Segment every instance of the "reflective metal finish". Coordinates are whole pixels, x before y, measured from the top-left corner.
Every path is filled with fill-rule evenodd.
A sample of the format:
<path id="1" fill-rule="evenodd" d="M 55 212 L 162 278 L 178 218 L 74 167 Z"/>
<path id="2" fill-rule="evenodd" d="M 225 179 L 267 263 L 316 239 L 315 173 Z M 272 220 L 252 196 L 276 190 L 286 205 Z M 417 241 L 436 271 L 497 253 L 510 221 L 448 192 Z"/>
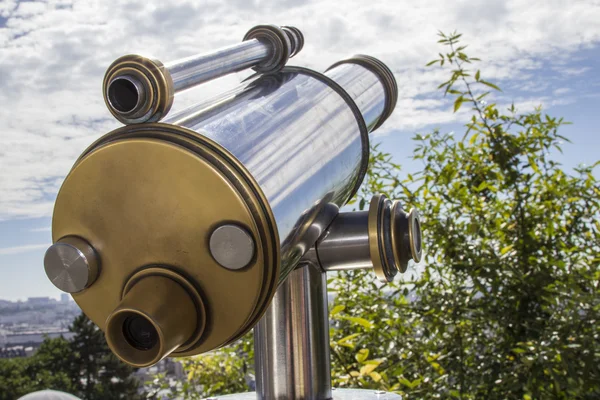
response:
<path id="1" fill-rule="evenodd" d="M 282 69 L 291 57 L 297 54 L 303 48 L 304 40 L 301 31 L 293 27 L 280 27 L 273 25 L 257 25 L 247 32 L 242 43 L 237 44 L 208 53 L 195 55 L 165 64 L 157 60 L 133 54 L 120 57 L 109 66 L 105 75 L 103 86 L 105 102 L 113 116 L 125 124 L 132 124 L 158 121 L 164 118 L 171 108 L 175 94 L 210 80 L 251 67 L 256 71 L 262 73 L 273 73 Z"/>
<path id="2" fill-rule="evenodd" d="M 388 392 L 365 389 L 332 389 L 333 400 L 402 400 L 402 396 L 394 393 Z M 253 400 L 257 399 L 257 392 L 247 392 L 246 393 L 242 393 L 212 397 L 205 400 Z"/>
<path id="3" fill-rule="evenodd" d="M 173 84 L 175 93 L 179 92 L 208 81 L 231 73 L 240 71 L 255 65 L 270 55 L 270 46 L 256 39 L 252 39 L 227 47 L 209 53 L 196 55 L 165 64 L 173 80 Z"/>
<path id="4" fill-rule="evenodd" d="M 280 73 L 258 77 L 229 93 L 203 105 L 189 108 L 165 121 L 186 127 L 215 141 L 228 150 L 248 169 L 263 191 L 275 216 L 281 245 L 282 259 L 281 279 L 284 279 L 337 214 L 337 210 L 349 200 L 362 180 L 368 159 L 368 144 L 364 122 L 356 106 L 336 83 L 313 71 L 287 67 Z"/>
<path id="5" fill-rule="evenodd" d="M 370 70 L 358 64 L 352 63 L 342 63 L 324 73 L 335 81 L 344 88 L 356 103 L 364 118 L 369 131 L 373 130 L 384 113 L 386 98 L 384 87 L 379 77 Z"/>
<path id="6" fill-rule="evenodd" d="M 316 266 L 306 263 L 292 272 L 287 280 L 279 287 L 269 308 L 254 330 L 257 398 L 269 400 L 298 399 L 331 399 L 330 363 L 326 279 L 326 275 Z"/>
<path id="7" fill-rule="evenodd" d="M 319 261 L 322 268 L 327 271 L 359 269 L 366 269 L 374 267 L 373 266 L 369 249 L 368 214 L 368 211 L 350 212 L 339 214 L 323 236 L 315 246 Z"/>
<path id="8" fill-rule="evenodd" d="M 420 262 L 422 253 L 420 219 L 418 211 L 413 208 L 406 214 L 399 201 L 391 202 L 382 195 L 376 195 L 371 202 L 369 211 L 352 212 L 339 214 L 314 246 L 303 256 L 303 261 L 310 262 L 320 266 L 324 271 L 363 269 L 373 268 L 377 276 L 384 282 L 391 281 L 398 272 L 402 273 L 406 271 L 409 261 Z"/>
<path id="9" fill-rule="evenodd" d="M 212 255 L 219 264 L 228 269 L 235 270 L 241 269 L 247 266 L 252 261 L 255 251 L 255 244 L 253 239 L 246 229 L 235 225 L 228 224 L 219 227 L 212 233 L 209 242 L 209 247 Z"/>
<path id="10" fill-rule="evenodd" d="M 83 239 L 76 237 L 65 237 L 56 242 L 46 251 L 44 259 L 44 266 L 46 274 L 51 282 L 59 289 L 68 293 L 76 293 L 82 291 L 94 282 L 98 274 L 99 261 L 95 250 Z"/>

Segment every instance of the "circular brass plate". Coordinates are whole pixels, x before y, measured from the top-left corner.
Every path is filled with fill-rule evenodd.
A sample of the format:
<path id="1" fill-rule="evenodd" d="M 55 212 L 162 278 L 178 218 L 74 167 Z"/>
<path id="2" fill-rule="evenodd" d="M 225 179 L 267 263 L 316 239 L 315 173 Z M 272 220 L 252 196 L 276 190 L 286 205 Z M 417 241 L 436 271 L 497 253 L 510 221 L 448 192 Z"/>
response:
<path id="1" fill-rule="evenodd" d="M 81 308 L 103 330 L 106 318 L 118 304 L 123 287 L 131 275 L 144 266 L 153 265 L 167 265 L 197 286 L 203 296 L 207 314 L 206 330 L 199 345 L 180 355 L 195 354 L 221 346 L 240 331 L 250 329 L 247 323 L 263 313 L 274 291 L 273 276 L 277 276 L 277 267 L 265 272 L 265 252 L 263 248 L 265 244 L 273 251 L 272 237 L 265 240 L 265 232 L 259 232 L 246 198 L 240 195 L 230 180 L 205 159 L 180 146 L 153 139 L 140 139 L 114 134 L 113 138 L 128 138 L 104 144 L 90 151 L 79 160 L 65 181 L 56 201 L 53 223 L 53 237 L 55 241 L 66 235 L 76 235 L 85 238 L 98 252 L 101 262 L 101 268 L 97 281 L 89 288 L 73 296 Z M 257 255 L 253 263 L 242 270 L 233 271 L 223 268 L 213 260 L 208 249 L 209 236 L 212 230 L 225 222 L 234 222 L 243 226 L 257 239 Z"/>
<path id="2" fill-rule="evenodd" d="M 281 274 L 280 267 L 281 263 L 280 256 L 281 252 L 276 223 L 268 202 L 258 184 L 242 163 L 216 142 L 191 130 L 181 127 L 168 124 L 156 123 L 138 125 L 131 125 L 120 128 L 105 135 L 90 146 L 81 156 L 80 160 L 96 148 L 124 137 L 131 138 L 154 138 L 177 144 L 199 155 L 210 162 L 213 166 L 223 173 L 243 196 L 255 217 L 260 223 L 265 256 L 263 288 L 258 305 L 253 316 L 241 327 L 236 335 L 220 345 L 225 345 L 234 341 L 241 337 L 255 325 L 265 312 L 275 292 Z M 192 355 L 214 349 L 203 344 L 189 351 L 183 355 Z"/>

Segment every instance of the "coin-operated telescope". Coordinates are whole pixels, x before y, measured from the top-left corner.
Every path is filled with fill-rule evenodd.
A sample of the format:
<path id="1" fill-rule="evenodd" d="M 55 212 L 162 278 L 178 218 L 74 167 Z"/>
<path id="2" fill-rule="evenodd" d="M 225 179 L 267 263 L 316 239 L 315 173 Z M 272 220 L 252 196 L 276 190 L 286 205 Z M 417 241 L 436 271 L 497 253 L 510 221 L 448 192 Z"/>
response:
<path id="1" fill-rule="evenodd" d="M 401 205 L 382 196 L 374 197 L 367 212 L 339 212 L 358 190 L 367 170 L 369 155 L 369 134 L 383 124 L 396 106 L 397 86 L 391 71 L 379 60 L 362 54 L 333 64 L 325 73 L 286 65 L 288 58 L 301 50 L 304 40 L 298 28 L 267 26 L 254 27 L 239 45 L 169 63 L 132 55 L 119 58 L 108 68 L 103 89 L 105 101 L 112 114 L 127 125 L 104 135 L 83 152 L 64 181 L 56 200 L 52 227 L 53 243 L 43 260 L 48 277 L 60 289 L 70 293 L 88 317 L 104 331 L 109 347 L 123 361 L 138 368 L 153 365 L 166 356 L 191 356 L 228 345 L 255 327 L 257 394 L 261 399 L 331 399 L 327 305 L 325 272 L 344 269 L 371 268 L 386 283 L 422 255 L 418 212 L 405 212 Z M 250 67 L 258 72 L 239 87 L 169 116 L 175 93 L 214 78 Z M 337 390 L 336 399 L 357 394 Z"/>

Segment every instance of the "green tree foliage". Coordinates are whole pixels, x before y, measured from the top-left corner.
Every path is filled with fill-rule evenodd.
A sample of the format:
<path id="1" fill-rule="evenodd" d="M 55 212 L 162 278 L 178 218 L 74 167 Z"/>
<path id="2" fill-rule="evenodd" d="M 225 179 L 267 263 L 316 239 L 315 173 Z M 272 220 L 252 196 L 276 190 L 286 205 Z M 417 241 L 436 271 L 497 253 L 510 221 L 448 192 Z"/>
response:
<path id="1" fill-rule="evenodd" d="M 25 394 L 39 390 L 52 389 L 71 393 L 85 400 L 141 399 L 145 396 L 138 394 L 139 382 L 131 375 L 134 370 L 117 359 L 110 351 L 105 341 L 103 333 L 83 314 L 75 319 L 69 331 L 76 333 L 71 342 L 63 338 L 46 339 L 32 357 L 0 360 L 0 400 L 13 400 Z"/>
<path id="2" fill-rule="evenodd" d="M 166 380 L 164 374 L 157 375 L 153 381 L 148 383 L 152 389 L 149 398 L 162 398 L 167 397 L 175 399 L 192 399 L 197 400 L 213 396 L 245 392 L 253 390 L 248 384 L 253 376 L 253 335 L 249 333 L 233 345 L 201 355 L 181 359 L 187 377 L 182 382 L 176 382 L 172 385 Z"/>
<path id="3" fill-rule="evenodd" d="M 510 399 L 593 398 L 600 396 L 600 299 L 598 290 L 600 253 L 600 188 L 590 167 L 581 166 L 570 175 L 550 156 L 567 140 L 557 132 L 564 121 L 543 114 L 541 110 L 520 114 L 512 105 L 504 112 L 495 104 L 483 100 L 499 87 L 483 79 L 481 72 L 470 68 L 477 59 L 469 57 L 459 42 L 460 34 L 439 35 L 448 52 L 429 64 L 451 68 L 451 78 L 438 87 L 447 95 L 454 96 L 454 113 L 467 106 L 471 108 L 465 134 L 458 137 L 438 131 L 416 135 L 414 158 L 424 164 L 420 173 L 402 178 L 388 155 L 376 149 L 371 159 L 372 169 L 362 193 L 363 200 L 380 191 L 422 210 L 426 259 L 424 270 L 405 274 L 399 281 L 385 285 L 374 284 L 371 273 L 347 272 L 331 278 L 331 286 L 338 292 L 332 312 L 335 322 L 331 330 L 335 385 L 379 388 L 408 394 L 410 398 Z"/>
<path id="4" fill-rule="evenodd" d="M 440 43 L 449 50 L 429 65 L 450 69 L 450 78 L 438 87 L 453 100 L 453 112 L 467 112 L 468 122 L 461 136 L 437 131 L 416 135 L 413 158 L 424 165 L 420 173 L 404 177 L 390 156 L 375 146 L 370 159 L 371 168 L 356 203 L 359 209 L 367 207 L 372 194 L 384 193 L 422 211 L 426 257 L 424 267 L 410 270 L 391 284 L 379 284 L 371 271 L 340 272 L 329 276 L 329 290 L 337 294 L 330 308 L 333 385 L 339 387 L 356 387 L 395 391 L 416 399 L 456 398 L 461 399 L 567 399 L 600 397 L 600 299 L 599 295 L 600 229 L 600 188 L 590 167 L 582 166 L 569 173 L 551 157 L 567 139 L 558 134 L 563 120 L 548 116 L 539 109 L 521 114 L 512 105 L 505 110 L 487 99 L 499 88 L 471 66 L 478 60 L 467 55 L 458 34 L 441 35 Z M 240 356 L 252 360 L 249 338 L 231 350 L 186 361 L 188 379 L 179 393 L 187 398 L 244 391 Z"/>

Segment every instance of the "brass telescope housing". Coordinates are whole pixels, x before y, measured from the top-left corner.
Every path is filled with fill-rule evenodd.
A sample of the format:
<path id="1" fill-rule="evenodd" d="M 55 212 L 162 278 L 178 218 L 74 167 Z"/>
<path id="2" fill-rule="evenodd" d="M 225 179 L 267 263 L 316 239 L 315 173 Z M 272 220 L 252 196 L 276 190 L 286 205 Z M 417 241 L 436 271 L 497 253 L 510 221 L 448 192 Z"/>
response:
<path id="1" fill-rule="evenodd" d="M 381 196 L 374 198 L 368 213 L 339 213 L 340 209 L 355 195 L 365 175 L 369 157 L 369 134 L 383 124 L 395 107 L 399 90 L 392 73 L 380 60 L 359 54 L 335 64 L 324 73 L 300 67 L 285 67 L 285 62 L 261 58 L 274 71 L 253 76 L 233 90 L 169 116 L 161 122 L 141 122 L 163 118 L 171 105 L 153 108 L 131 100 L 123 109 L 133 106 L 131 124 L 107 133 L 86 149 L 73 166 L 56 197 L 52 226 L 53 243 L 45 257 L 45 273 L 58 288 L 70 293 L 87 316 L 105 332 L 108 345 L 121 360 L 138 368 L 153 365 L 166 356 L 190 356 L 231 344 L 255 326 L 268 309 L 276 291 L 302 260 L 312 256 L 322 271 L 351 268 L 372 268 L 383 282 L 404 271 L 409 261 L 421 258 L 419 217 L 416 211 L 405 212 L 400 205 Z M 110 104 L 110 83 L 122 78 L 151 98 L 171 101 L 176 90 L 166 74 L 167 66 L 138 56 L 125 56 L 108 69 L 104 95 Z M 234 52 L 262 50 L 255 37 L 272 33 L 281 42 L 285 60 L 302 49 L 303 35 L 294 27 L 258 26 Z M 124 75 L 115 75 L 115 66 L 132 69 Z M 205 68 L 199 59 L 193 59 L 194 68 Z M 254 57 L 252 65 L 260 71 L 262 67 Z M 169 74 L 185 71 L 172 67 Z M 157 81 L 143 83 L 150 76 Z"/>

